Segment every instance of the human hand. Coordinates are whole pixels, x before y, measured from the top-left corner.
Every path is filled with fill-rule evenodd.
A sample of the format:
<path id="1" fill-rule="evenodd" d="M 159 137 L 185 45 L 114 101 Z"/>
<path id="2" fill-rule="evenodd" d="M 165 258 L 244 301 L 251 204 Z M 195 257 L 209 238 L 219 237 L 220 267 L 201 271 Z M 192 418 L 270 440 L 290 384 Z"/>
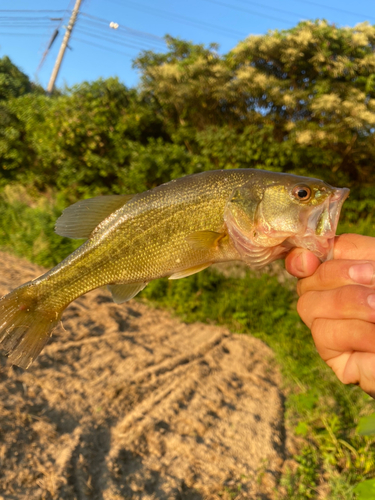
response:
<path id="1" fill-rule="evenodd" d="M 286 268 L 290 274 L 302 279 L 298 282 L 297 290 L 300 297 L 297 306 L 298 312 L 304 322 L 311 330 L 318 351 L 323 360 L 331 367 L 341 382 L 345 384 L 357 384 L 375 399 L 375 238 L 352 234 L 347 234 L 335 237 L 334 259 L 321 264 L 318 258 L 309 251 L 298 248 L 292 250 L 286 259 Z"/>

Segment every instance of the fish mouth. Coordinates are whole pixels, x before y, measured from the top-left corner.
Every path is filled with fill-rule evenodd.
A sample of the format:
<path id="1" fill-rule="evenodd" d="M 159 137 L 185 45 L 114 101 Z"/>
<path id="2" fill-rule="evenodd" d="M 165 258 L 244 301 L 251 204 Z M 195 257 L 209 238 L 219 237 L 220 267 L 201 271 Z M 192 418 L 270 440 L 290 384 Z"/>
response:
<path id="1" fill-rule="evenodd" d="M 350 190 L 347 188 L 334 188 L 333 192 L 319 208 L 317 207 L 309 216 L 306 232 L 302 240 L 304 244 L 302 246 L 310 250 L 322 261 L 333 259 L 334 240 L 342 206 L 349 195 Z"/>

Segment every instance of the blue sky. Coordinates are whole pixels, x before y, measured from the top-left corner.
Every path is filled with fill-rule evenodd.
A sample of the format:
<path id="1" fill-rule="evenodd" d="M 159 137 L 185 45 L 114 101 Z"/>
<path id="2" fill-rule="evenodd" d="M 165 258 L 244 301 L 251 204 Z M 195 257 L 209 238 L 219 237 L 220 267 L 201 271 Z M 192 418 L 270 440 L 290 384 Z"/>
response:
<path id="1" fill-rule="evenodd" d="M 57 86 L 72 85 L 87 80 L 117 76 L 126 86 L 135 86 L 139 78 L 137 71 L 132 68 L 132 61 L 143 49 L 166 50 L 162 37 L 167 34 L 197 43 L 209 44 L 216 41 L 220 46 L 219 53 L 226 53 L 240 41 L 250 34 L 262 34 L 270 30 L 291 28 L 301 20 L 323 18 L 340 26 L 354 26 L 360 22 L 367 21 L 375 25 L 375 0 L 363 0 L 359 3 L 346 0 L 304 0 L 253 0 L 173 0 L 83 0 L 75 28 L 57 80 Z M 43 87 L 47 85 L 62 38 L 75 0 L 12 0 L 0 0 L 0 57 L 7 55 L 34 81 L 38 81 Z M 60 24 L 59 34 L 44 60 L 43 65 L 38 68 L 54 31 Z M 109 22 L 119 23 L 119 28 L 115 30 L 110 28 Z M 46 9 L 62 10 L 60 12 L 38 12 Z M 10 8 L 19 12 L 9 12 Z M 61 17 L 62 21 L 52 20 Z"/>

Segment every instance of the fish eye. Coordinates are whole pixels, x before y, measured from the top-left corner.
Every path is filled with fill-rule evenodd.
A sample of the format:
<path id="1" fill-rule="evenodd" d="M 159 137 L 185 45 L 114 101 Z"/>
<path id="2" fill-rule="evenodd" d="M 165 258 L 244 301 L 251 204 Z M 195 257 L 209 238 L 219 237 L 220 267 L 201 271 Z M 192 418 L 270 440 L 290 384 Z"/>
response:
<path id="1" fill-rule="evenodd" d="M 300 185 L 294 187 L 292 193 L 295 198 L 300 201 L 306 201 L 310 199 L 311 195 L 311 190 L 308 186 Z"/>

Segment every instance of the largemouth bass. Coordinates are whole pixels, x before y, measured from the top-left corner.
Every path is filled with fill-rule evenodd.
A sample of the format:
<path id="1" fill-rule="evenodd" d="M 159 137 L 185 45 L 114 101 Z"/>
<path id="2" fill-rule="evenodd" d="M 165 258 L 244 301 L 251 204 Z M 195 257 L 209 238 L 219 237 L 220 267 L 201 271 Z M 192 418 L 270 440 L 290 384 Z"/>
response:
<path id="1" fill-rule="evenodd" d="M 63 312 L 70 302 L 89 291 L 107 284 L 115 302 L 120 303 L 131 299 L 152 280 L 164 277 L 178 279 L 200 271 L 217 262 L 241 260 L 250 266 L 259 268 L 286 255 L 291 248 L 298 246 L 310 249 L 323 261 L 331 257 L 334 237 L 342 204 L 350 191 L 345 188 L 335 188 L 318 179 L 252 169 L 237 169 L 205 172 L 185 177 L 133 196 L 102 196 L 78 202 L 65 210 L 56 225 L 56 232 L 63 236 L 88 239 L 80 247 L 49 272 L 17 288 L 0 300 L 0 347 L 5 350 L 13 364 L 27 368 L 38 355 L 59 322 Z"/>

